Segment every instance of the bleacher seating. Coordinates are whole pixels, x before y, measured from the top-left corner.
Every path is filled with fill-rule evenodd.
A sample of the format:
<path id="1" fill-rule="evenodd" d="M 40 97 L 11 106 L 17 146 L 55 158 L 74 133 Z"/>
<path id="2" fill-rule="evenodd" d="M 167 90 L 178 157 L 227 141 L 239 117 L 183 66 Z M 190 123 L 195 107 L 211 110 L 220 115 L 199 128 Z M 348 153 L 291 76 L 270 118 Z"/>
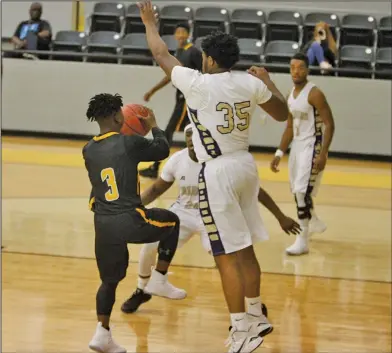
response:
<path id="1" fill-rule="evenodd" d="M 186 6 L 178 5 L 170 5 L 163 7 L 160 13 L 159 20 L 160 18 L 160 31 L 161 35 L 172 35 L 177 24 L 183 22 L 189 23 L 193 18 L 193 11 L 190 7 Z"/>
<path id="2" fill-rule="evenodd" d="M 267 23 L 267 40 L 268 42 L 280 40 L 299 42 L 301 34 L 300 31 L 300 27 L 302 24 L 302 16 L 298 12 L 290 11 L 273 11 L 269 13 Z"/>
<path id="3" fill-rule="evenodd" d="M 392 34 L 392 16 L 386 16 L 378 20 L 368 15 L 348 14 L 340 17 L 333 13 L 313 12 L 302 14 L 295 11 L 285 11 L 279 10 L 266 12 L 261 8 L 239 8 L 231 11 L 218 7 L 193 7 L 178 4 L 168 5 L 156 10 L 159 14 L 159 30 L 171 53 L 175 53 L 177 44 L 173 35 L 175 26 L 182 21 L 190 24 L 192 40 L 197 48 L 201 49 L 201 42 L 206 35 L 216 30 L 231 33 L 239 38 L 240 60 L 235 69 L 244 69 L 253 64 L 267 64 L 271 72 L 289 72 L 288 64 L 292 55 L 299 50 L 312 38 L 314 27 L 319 21 L 328 23 L 335 38 L 339 52 L 337 56 L 337 76 L 341 76 L 391 79 L 392 64 L 391 60 Z M 84 33 L 69 31 L 59 31 L 53 41 L 51 59 L 58 60 L 98 62 L 149 65 L 155 65 L 145 38 L 145 29 L 140 17 L 139 9 L 135 3 L 128 6 L 114 2 L 103 2 L 94 4 L 93 13 L 89 16 L 90 24 Z M 65 55 L 61 52 L 110 54 L 107 58 L 97 58 Z M 126 58 L 115 58 L 119 54 L 127 56 Z M 343 72 L 346 67 L 351 72 Z M 320 70 L 312 70 L 315 74 Z"/>
<path id="4" fill-rule="evenodd" d="M 226 25 L 229 21 L 229 15 L 228 10 L 223 8 L 211 7 L 199 7 L 195 13 L 194 20 L 193 37 L 196 38 L 207 35 L 214 31 L 218 31 L 226 32 Z"/>
<path id="5" fill-rule="evenodd" d="M 91 24 L 90 33 L 101 31 L 110 31 L 120 33 L 122 26 L 122 22 L 124 15 L 124 5 L 119 3 L 103 3 L 95 3 L 93 12 L 91 15 Z"/>

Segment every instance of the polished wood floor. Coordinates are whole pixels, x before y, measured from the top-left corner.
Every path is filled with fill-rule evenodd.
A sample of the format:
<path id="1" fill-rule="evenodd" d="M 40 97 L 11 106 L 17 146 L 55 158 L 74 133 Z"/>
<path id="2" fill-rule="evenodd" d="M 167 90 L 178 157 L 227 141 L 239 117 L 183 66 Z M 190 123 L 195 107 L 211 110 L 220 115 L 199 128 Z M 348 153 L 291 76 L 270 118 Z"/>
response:
<path id="1" fill-rule="evenodd" d="M 328 226 L 326 233 L 313 237 L 310 255 L 296 258 L 285 257 L 284 248 L 294 240 L 281 232 L 277 223 L 267 211 L 260 208 L 270 233 L 270 240 L 257 246 L 257 253 L 263 269 L 262 298 L 267 304 L 276 330 L 264 340 L 259 352 L 391 352 L 391 164 L 330 160 L 316 204 L 318 213 Z M 80 142 L 11 138 L 4 138 L 2 149 L 2 243 L 5 247 L 2 254 L 2 351 L 55 352 L 74 352 L 87 351 L 87 345 L 95 329 L 95 292 L 99 284 L 93 253 L 92 214 L 86 209 L 90 187 L 81 157 Z M 187 290 L 189 295 L 184 301 L 170 301 L 155 297 L 135 315 L 122 315 L 119 309 L 122 301 L 134 290 L 138 265 L 131 263 L 127 278 L 119 287 L 113 318 L 115 338 L 131 352 L 225 352 L 224 341 L 227 334 L 228 318 L 219 278 L 212 261 L 195 238 L 177 253 L 171 272 L 171 281 Z M 283 163 L 280 175 L 275 175 L 268 171 L 269 155 L 257 155 L 261 180 L 266 189 L 289 215 L 295 216 L 295 209 L 287 181 L 287 163 Z M 155 204 L 164 207 L 169 205 L 177 195 L 174 187 Z M 139 247 L 130 245 L 131 261 L 137 262 Z M 142 187 L 149 185 L 150 180 L 142 180 Z"/>

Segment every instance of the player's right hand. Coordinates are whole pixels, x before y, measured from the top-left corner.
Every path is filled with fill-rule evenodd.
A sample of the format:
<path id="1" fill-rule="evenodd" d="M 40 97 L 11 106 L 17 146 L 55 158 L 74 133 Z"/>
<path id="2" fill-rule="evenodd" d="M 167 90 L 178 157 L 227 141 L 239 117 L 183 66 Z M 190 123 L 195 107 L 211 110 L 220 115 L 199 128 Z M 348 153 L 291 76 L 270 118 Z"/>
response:
<path id="1" fill-rule="evenodd" d="M 270 169 L 275 173 L 279 172 L 279 169 L 278 168 L 281 158 L 277 156 L 276 155 L 272 161 L 271 161 L 270 165 Z"/>
<path id="2" fill-rule="evenodd" d="M 257 78 L 258 78 L 265 83 L 271 80 L 268 72 L 265 68 L 261 67 L 253 66 L 251 68 L 247 70 L 248 73 Z"/>
<path id="3" fill-rule="evenodd" d="M 152 96 L 152 93 L 151 92 L 147 92 L 147 94 L 146 92 L 143 98 L 145 102 L 149 102 Z"/>
<path id="4" fill-rule="evenodd" d="M 143 120 L 148 127 L 151 128 L 157 127 L 156 119 L 154 113 L 151 109 L 147 108 L 145 109 L 148 111 L 148 115 L 146 116 L 138 116 L 138 118 Z"/>

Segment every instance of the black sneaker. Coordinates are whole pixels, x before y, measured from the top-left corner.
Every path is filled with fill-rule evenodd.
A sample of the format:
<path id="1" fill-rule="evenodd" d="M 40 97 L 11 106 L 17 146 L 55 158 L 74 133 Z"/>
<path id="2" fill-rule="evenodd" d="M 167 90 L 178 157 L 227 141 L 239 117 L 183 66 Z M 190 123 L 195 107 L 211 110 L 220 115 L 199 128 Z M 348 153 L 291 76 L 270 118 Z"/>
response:
<path id="1" fill-rule="evenodd" d="M 139 174 L 140 176 L 148 178 L 156 179 L 158 176 L 158 168 L 153 165 L 150 167 L 140 171 Z"/>
<path id="2" fill-rule="evenodd" d="M 148 302 L 151 298 L 152 297 L 151 295 L 146 293 L 142 290 L 138 288 L 136 290 L 131 297 L 122 304 L 121 308 L 122 312 L 126 313 L 127 314 L 136 312 L 141 304 Z"/>

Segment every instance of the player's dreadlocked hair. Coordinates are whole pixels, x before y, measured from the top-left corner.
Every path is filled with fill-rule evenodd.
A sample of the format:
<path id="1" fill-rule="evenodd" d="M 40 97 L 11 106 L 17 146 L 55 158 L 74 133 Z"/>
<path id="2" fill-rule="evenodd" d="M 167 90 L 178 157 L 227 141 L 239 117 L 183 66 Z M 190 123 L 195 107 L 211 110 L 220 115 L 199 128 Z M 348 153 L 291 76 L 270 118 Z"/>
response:
<path id="1" fill-rule="evenodd" d="M 227 69 L 231 69 L 239 60 L 240 50 L 238 44 L 237 38 L 232 35 L 217 31 L 207 36 L 202 42 L 202 49 L 206 55 L 212 57 L 221 68 Z"/>
<path id="2" fill-rule="evenodd" d="M 102 93 L 94 96 L 90 100 L 88 109 L 86 113 L 87 119 L 90 121 L 96 121 L 102 118 L 108 117 L 120 111 L 123 105 L 122 98 L 118 93 L 114 95 L 106 93 Z"/>

